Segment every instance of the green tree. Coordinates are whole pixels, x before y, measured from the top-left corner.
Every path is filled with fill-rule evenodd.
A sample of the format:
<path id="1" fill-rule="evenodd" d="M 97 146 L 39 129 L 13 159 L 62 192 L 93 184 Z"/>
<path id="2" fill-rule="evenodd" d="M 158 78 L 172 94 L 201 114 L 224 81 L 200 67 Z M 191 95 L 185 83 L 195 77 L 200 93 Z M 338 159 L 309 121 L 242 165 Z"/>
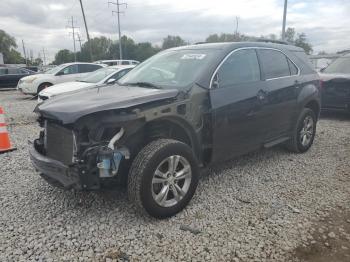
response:
<path id="1" fill-rule="evenodd" d="M 183 46 L 187 44 L 186 43 L 180 36 L 174 36 L 168 35 L 167 37 L 163 39 L 162 48 L 163 49 L 167 49 L 175 47 Z"/>
<path id="2" fill-rule="evenodd" d="M 252 40 L 252 37 L 247 36 L 243 34 L 238 33 L 232 34 L 221 33 L 221 35 L 215 34 L 209 35 L 206 40 L 206 42 L 210 43 L 221 42 L 236 42 L 247 41 Z"/>
<path id="3" fill-rule="evenodd" d="M 61 49 L 63 50 L 59 50 L 57 54 L 56 52 L 54 63 L 53 61 L 53 64 L 58 65 L 64 63 L 73 62 L 74 60 L 74 53 L 66 49 Z"/>
<path id="4" fill-rule="evenodd" d="M 0 52 L 3 54 L 4 58 L 4 63 L 13 64 L 20 63 L 24 63 L 25 61 L 24 59 L 19 52 L 14 49 L 18 47 L 17 46 L 15 38 L 6 33 L 5 31 L 0 29 Z"/>
<path id="5" fill-rule="evenodd" d="M 303 48 L 307 54 L 311 54 L 313 50 L 312 46 L 309 42 L 308 44 L 307 38 L 305 33 L 296 33 L 296 30 L 293 28 L 287 28 L 285 35 L 285 40 L 290 43 L 295 45 L 296 46 Z"/>

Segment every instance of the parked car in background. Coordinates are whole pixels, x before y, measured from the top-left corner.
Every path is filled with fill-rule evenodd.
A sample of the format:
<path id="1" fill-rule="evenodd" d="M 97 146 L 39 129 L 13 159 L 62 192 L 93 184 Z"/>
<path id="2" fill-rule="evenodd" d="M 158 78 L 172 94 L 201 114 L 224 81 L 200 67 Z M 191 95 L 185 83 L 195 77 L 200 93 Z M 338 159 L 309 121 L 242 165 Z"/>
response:
<path id="1" fill-rule="evenodd" d="M 74 82 L 68 82 L 54 85 L 47 88 L 40 92 L 38 96 L 38 104 L 54 96 L 61 94 L 95 86 L 105 84 L 113 84 L 119 79 L 127 73 L 136 66 L 130 65 L 128 66 L 114 66 L 102 68 L 90 73 L 84 77 Z"/>
<path id="2" fill-rule="evenodd" d="M 68 63 L 60 65 L 42 73 L 31 76 L 25 77 L 18 82 L 17 89 L 23 93 L 26 94 L 36 95 L 46 88 L 55 84 L 61 83 L 78 80 L 79 78 L 83 77 L 88 73 L 96 70 L 106 66 L 102 64 L 84 63 L 76 62 L 78 63 Z"/>
<path id="3" fill-rule="evenodd" d="M 32 75 L 36 73 L 35 72 L 28 69 L 23 68 L 5 67 L 0 67 L 0 88 L 16 88 L 17 85 L 20 79 L 26 76 Z"/>
<path id="4" fill-rule="evenodd" d="M 313 145 L 320 108 L 320 79 L 308 61 L 303 49 L 289 45 L 239 42 L 241 43 L 228 43 L 202 44 L 169 49 L 157 54 L 135 68 L 119 80 L 117 85 L 111 85 L 100 88 L 92 88 L 74 94 L 62 95 L 39 105 L 35 111 L 38 115 L 38 122 L 43 129 L 30 148 L 31 161 L 43 178 L 53 185 L 81 190 L 97 190 L 118 181 L 127 185 L 129 197 L 141 211 L 158 218 L 165 218 L 176 214 L 187 205 L 195 193 L 199 176 L 199 167 L 209 166 L 249 152 L 282 144 L 293 152 L 304 153 Z"/>
<path id="5" fill-rule="evenodd" d="M 345 110 L 350 112 L 350 53 L 337 59 L 326 68 L 321 70 L 320 76 L 323 82 L 322 87 L 322 109 L 338 109 Z"/>
<path id="6" fill-rule="evenodd" d="M 105 64 L 109 66 L 118 65 L 136 65 L 140 63 L 139 61 L 133 60 L 97 60 L 99 61 L 95 61 L 94 63 L 101 64 Z"/>

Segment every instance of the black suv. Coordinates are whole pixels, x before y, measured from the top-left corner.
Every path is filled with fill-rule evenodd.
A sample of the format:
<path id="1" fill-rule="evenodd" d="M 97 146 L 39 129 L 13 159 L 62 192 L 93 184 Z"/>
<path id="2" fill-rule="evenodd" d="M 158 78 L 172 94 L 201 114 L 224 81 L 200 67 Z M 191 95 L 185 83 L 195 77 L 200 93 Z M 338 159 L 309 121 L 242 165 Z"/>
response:
<path id="1" fill-rule="evenodd" d="M 127 184 L 129 198 L 142 210 L 154 217 L 162 218 L 174 215 L 188 204 L 196 190 L 200 168 L 262 148 L 284 143 L 292 152 L 306 152 L 313 143 L 320 109 L 319 77 L 309 64 L 303 49 L 288 45 L 243 42 L 231 43 L 202 44 L 166 50 L 150 58 L 131 71 L 116 84 L 97 87 L 56 97 L 38 106 L 35 111 L 39 116 L 38 120 L 43 130 L 30 148 L 31 161 L 47 182 L 58 186 L 83 190 L 98 190 L 105 186 L 117 183 Z"/>

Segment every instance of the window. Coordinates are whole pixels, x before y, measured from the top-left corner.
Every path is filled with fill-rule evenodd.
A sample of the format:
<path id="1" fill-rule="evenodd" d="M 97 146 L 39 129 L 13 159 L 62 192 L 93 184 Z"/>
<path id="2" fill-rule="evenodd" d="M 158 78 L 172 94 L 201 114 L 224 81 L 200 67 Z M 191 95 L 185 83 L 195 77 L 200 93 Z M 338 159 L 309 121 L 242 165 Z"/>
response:
<path id="1" fill-rule="evenodd" d="M 127 68 L 129 69 L 122 70 L 116 73 L 110 77 L 107 81 L 110 79 L 114 79 L 117 80 L 119 79 L 131 70 L 131 68 Z"/>
<path id="2" fill-rule="evenodd" d="M 122 61 L 122 63 L 120 64 L 125 65 L 129 65 L 130 64 L 129 61 Z"/>
<path id="3" fill-rule="evenodd" d="M 78 67 L 75 63 L 75 65 L 72 65 L 68 66 L 61 70 L 62 73 L 63 71 L 63 75 L 75 74 L 78 73 Z"/>
<path id="4" fill-rule="evenodd" d="M 275 50 L 261 49 L 260 48 L 259 53 L 261 60 L 262 66 L 264 70 L 266 79 L 278 78 L 281 77 L 290 76 L 290 72 L 289 65 L 287 59 L 287 57 L 282 53 Z"/>
<path id="5" fill-rule="evenodd" d="M 8 74 L 8 69 L 6 68 L 0 68 L 0 75 L 3 75 Z"/>
<path id="6" fill-rule="evenodd" d="M 9 68 L 8 70 L 8 74 L 19 74 L 20 73 L 19 69 L 15 68 Z"/>
<path id="7" fill-rule="evenodd" d="M 328 73 L 348 74 L 350 74 L 350 60 L 349 56 L 344 56 L 337 59 L 326 68 L 323 72 Z"/>
<path id="8" fill-rule="evenodd" d="M 132 61 L 132 64 L 135 65 L 140 64 L 138 62 L 134 61 Z"/>
<path id="9" fill-rule="evenodd" d="M 93 64 L 79 64 L 79 73 L 85 73 L 94 71 L 101 68 L 101 66 Z"/>
<path id="10" fill-rule="evenodd" d="M 298 69 L 290 59 L 287 59 L 288 61 L 289 66 L 291 75 L 297 75 L 298 73 Z"/>
<path id="11" fill-rule="evenodd" d="M 218 72 L 218 78 L 220 87 L 228 87 L 237 84 L 259 81 L 260 79 L 260 70 L 258 61 L 256 51 L 252 49 L 248 49 L 246 50 L 240 50 L 231 54 L 221 66 Z"/>

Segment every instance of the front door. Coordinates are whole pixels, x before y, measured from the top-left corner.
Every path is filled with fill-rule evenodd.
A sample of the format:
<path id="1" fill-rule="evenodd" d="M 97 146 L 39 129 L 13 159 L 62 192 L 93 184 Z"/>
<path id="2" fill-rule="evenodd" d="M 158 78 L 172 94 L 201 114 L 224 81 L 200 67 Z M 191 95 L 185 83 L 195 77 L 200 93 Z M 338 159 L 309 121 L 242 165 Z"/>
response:
<path id="1" fill-rule="evenodd" d="M 251 151 L 260 147 L 263 137 L 260 129 L 263 124 L 260 114 L 265 98 L 265 87 L 260 75 L 260 69 L 257 56 L 255 49 L 240 49 L 230 54 L 218 69 L 211 87 L 210 94 L 213 122 L 213 153 L 212 160 L 217 161 L 224 160 Z"/>

